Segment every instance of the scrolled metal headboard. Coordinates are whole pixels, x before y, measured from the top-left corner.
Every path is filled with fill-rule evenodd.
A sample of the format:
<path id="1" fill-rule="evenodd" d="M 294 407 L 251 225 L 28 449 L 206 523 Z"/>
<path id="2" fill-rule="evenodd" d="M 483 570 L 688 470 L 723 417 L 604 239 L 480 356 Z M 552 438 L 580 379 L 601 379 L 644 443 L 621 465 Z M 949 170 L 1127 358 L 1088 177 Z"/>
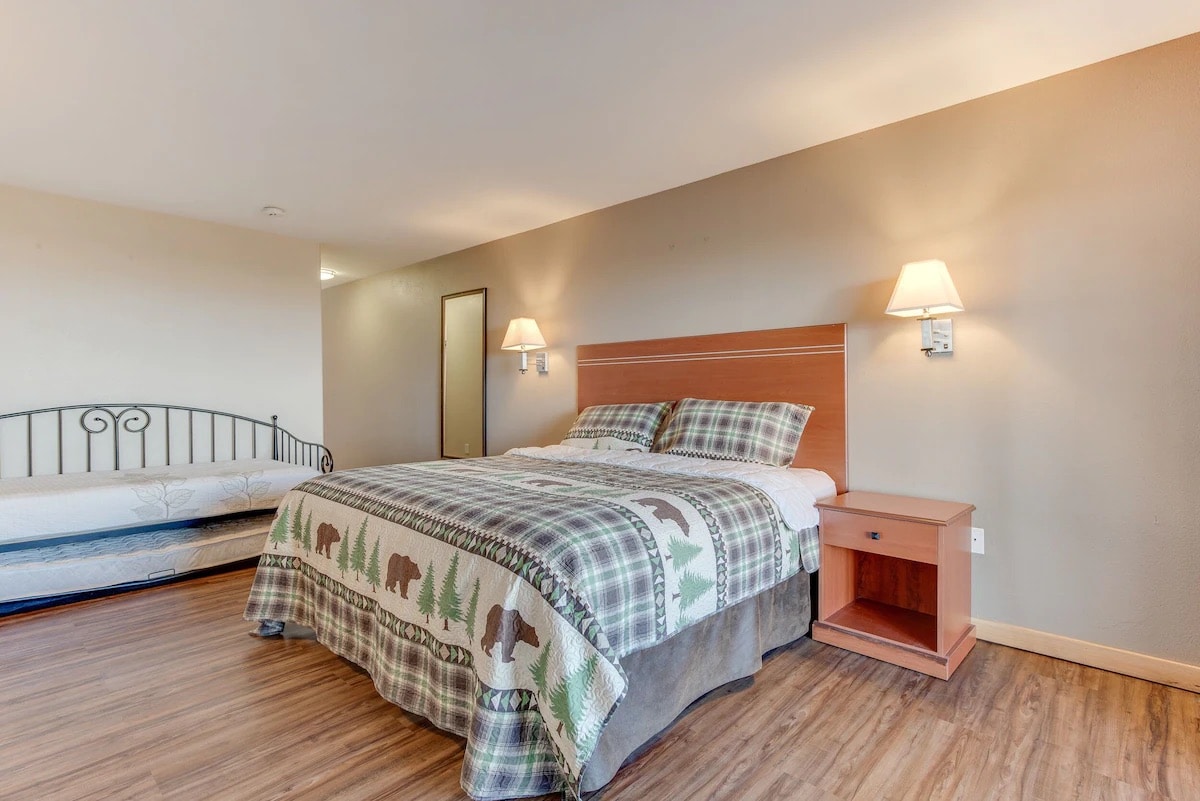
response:
<path id="1" fill-rule="evenodd" d="M 277 415 L 267 422 L 228 412 L 160 404 L 127 403 L 119 404 L 83 404 L 0 414 L 0 478 L 24 475 L 112 470 L 130 467 L 166 466 L 185 463 L 205 463 L 244 458 L 266 457 L 327 472 L 333 469 L 332 453 L 322 444 L 304 441 L 279 426 Z M 9 466 L 15 460 L 24 469 L 12 470 Z M 76 422 L 83 433 L 72 436 Z"/>

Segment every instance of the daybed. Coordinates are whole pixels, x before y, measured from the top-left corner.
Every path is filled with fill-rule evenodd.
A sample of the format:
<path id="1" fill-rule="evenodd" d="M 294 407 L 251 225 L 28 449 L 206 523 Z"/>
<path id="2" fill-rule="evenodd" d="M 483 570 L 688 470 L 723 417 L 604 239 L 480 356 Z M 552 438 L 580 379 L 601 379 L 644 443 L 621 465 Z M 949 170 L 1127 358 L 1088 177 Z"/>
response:
<path id="1" fill-rule="evenodd" d="M 271 634 L 286 620 L 313 628 L 320 643 L 368 670 L 383 697 L 466 739 L 461 786 L 476 799 L 502 799 L 561 791 L 571 797 L 605 785 L 631 753 L 671 722 L 689 703 L 717 686 L 757 671 L 764 652 L 804 636 L 810 617 L 809 574 L 817 569 L 815 499 L 846 489 L 844 325 L 580 347 L 578 388 L 581 415 L 562 446 L 512 450 L 505 456 L 348 470 L 304 482 L 286 496 L 258 568 L 245 615 Z M 778 407 L 814 406 L 794 459 L 744 465 L 687 448 L 685 404 L 695 428 L 706 428 L 711 401 L 652 402 L 682 398 L 779 402 Z M 641 418 L 660 405 L 672 410 L 646 453 L 654 428 L 641 442 L 624 430 L 619 417 Z M 739 425 L 707 439 L 741 449 Z M 625 440 L 639 452 L 598 449 Z"/>
<path id="2" fill-rule="evenodd" d="M 279 500 L 292 486 L 332 468 L 332 458 L 323 446 L 301 441 L 277 425 L 229 413 L 157 404 L 105 404 L 71 406 L 0 415 L 0 612 L 28 608 L 41 599 L 158 580 L 251 558 L 260 552 Z"/>

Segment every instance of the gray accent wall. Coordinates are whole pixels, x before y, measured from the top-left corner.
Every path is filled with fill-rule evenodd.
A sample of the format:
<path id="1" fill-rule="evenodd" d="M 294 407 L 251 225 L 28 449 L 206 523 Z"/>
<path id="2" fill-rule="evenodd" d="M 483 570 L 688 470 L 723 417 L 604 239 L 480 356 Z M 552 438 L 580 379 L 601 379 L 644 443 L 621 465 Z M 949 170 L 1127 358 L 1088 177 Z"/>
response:
<path id="1" fill-rule="evenodd" d="M 1200 665 L 1200 160 L 1200 34 L 1112 60 L 447 256 L 324 291 L 326 437 L 342 466 L 437 458 L 438 450 L 438 333 L 441 294 L 489 286 L 489 452 L 559 440 L 575 413 L 574 348 L 588 343 L 847 321 L 851 488 L 971 502 L 986 533 L 987 553 L 974 559 L 974 615 L 978 617 Z M 929 360 L 920 353 L 918 324 L 882 313 L 901 265 L 924 257 L 945 259 L 968 311 L 954 317 L 956 352 Z M 551 374 L 518 376 L 516 355 L 498 350 L 508 319 L 536 317 L 549 344 Z"/>

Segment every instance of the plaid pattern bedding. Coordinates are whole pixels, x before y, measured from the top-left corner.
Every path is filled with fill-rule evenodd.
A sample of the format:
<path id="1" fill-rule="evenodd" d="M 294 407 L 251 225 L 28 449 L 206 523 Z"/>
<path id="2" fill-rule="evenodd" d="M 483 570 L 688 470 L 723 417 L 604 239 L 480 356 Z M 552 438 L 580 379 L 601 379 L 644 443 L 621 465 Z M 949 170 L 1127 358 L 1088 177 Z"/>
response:
<path id="1" fill-rule="evenodd" d="M 578 447 L 605 449 L 635 450 L 648 451 L 663 420 L 671 408 L 672 402 L 600 405 L 587 407 L 577 418 L 563 440 L 563 444 Z"/>
<path id="2" fill-rule="evenodd" d="M 287 495 L 272 528 L 246 607 L 247 620 L 289 620 L 313 627 L 321 643 L 368 670 L 385 698 L 468 740 L 461 784 L 476 799 L 510 798 L 562 791 L 577 795 L 580 778 L 603 729 L 626 691 L 620 657 L 660 642 L 688 624 L 767 589 L 795 573 L 801 564 L 801 534 L 788 529 L 764 491 L 730 479 L 660 473 L 602 464 L 507 457 L 388 466 L 338 472 L 307 481 Z"/>
<path id="3" fill-rule="evenodd" d="M 654 451 L 684 456 L 751 462 L 788 467 L 796 455 L 800 439 L 813 407 L 781 402 L 754 403 L 750 402 L 702 400 L 686 398 L 678 402 Z"/>

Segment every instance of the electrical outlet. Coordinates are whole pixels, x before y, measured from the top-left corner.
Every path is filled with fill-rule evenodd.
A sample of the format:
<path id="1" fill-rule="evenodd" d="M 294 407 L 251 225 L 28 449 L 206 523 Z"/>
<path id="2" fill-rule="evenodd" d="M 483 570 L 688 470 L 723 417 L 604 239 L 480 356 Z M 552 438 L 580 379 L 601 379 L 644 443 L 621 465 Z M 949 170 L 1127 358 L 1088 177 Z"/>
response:
<path id="1" fill-rule="evenodd" d="M 974 527 L 971 530 L 971 549 L 973 553 L 980 554 L 984 554 L 985 550 L 984 545 L 984 528 Z"/>
<path id="2" fill-rule="evenodd" d="M 470 455 L 470 443 L 464 443 L 464 446 L 463 451 L 464 455 Z"/>

